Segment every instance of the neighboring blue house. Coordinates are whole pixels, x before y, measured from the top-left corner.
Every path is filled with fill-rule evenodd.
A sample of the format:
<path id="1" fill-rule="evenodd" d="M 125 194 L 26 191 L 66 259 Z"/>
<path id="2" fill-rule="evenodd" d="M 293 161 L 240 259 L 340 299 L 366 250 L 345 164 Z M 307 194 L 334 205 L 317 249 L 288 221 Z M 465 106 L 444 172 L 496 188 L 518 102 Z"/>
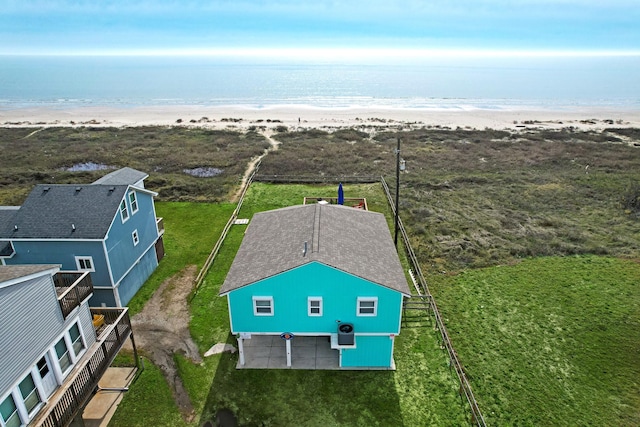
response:
<path id="1" fill-rule="evenodd" d="M 297 337 L 326 337 L 323 351 L 331 354 L 331 349 L 339 354 L 339 368 L 352 369 L 367 368 L 394 369 L 393 352 L 394 340 L 400 331 L 403 298 L 411 295 L 384 216 L 380 214 L 338 205 L 315 204 L 290 207 L 256 214 L 248 227 L 243 241 L 220 291 L 220 296 L 227 296 L 232 334 L 237 334 L 240 353 L 240 366 L 245 364 L 245 351 L 253 343 L 246 341 L 264 335 L 280 336 L 284 333 L 291 333 L 296 338 L 291 341 L 276 340 L 277 345 L 285 346 L 295 359 Z"/>
<path id="2" fill-rule="evenodd" d="M 162 221 L 157 219 L 153 199 L 157 194 L 144 188 L 144 180 L 148 175 L 130 168 L 122 168 L 88 185 L 36 185 L 21 207 L 0 207 L 0 262 L 4 265 L 31 264 L 61 264 L 64 271 L 89 271 L 94 285 L 94 294 L 91 301 L 92 306 L 126 306 L 157 266 L 164 254 Z"/>
<path id="3" fill-rule="evenodd" d="M 130 322 L 126 308 L 108 308 L 90 309 L 87 302 L 93 290 L 89 273 L 61 273 L 58 265 L 24 265 L 20 266 L 0 266 L 0 427 L 13 427 L 27 425 L 64 427 L 77 417 L 93 394 L 99 380 L 131 333 Z"/>

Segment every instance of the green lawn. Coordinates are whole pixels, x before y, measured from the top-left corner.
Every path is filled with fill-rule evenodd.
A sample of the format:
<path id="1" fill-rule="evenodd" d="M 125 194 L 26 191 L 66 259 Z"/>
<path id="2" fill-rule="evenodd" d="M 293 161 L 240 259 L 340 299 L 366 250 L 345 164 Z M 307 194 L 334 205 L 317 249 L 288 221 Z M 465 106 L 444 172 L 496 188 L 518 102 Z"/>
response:
<path id="1" fill-rule="evenodd" d="M 481 408 L 489 425 L 571 426 L 575 425 L 624 426 L 640 425 L 640 274 L 640 262 L 591 255 L 529 259 L 514 265 L 466 271 L 456 276 L 434 277 L 434 292 L 461 360 L 466 367 Z"/>
<path id="2" fill-rule="evenodd" d="M 431 270 L 429 279 L 455 347 L 466 370 L 488 425 L 640 425 L 640 399 L 638 392 L 640 341 L 640 263 L 610 257 L 571 256 L 527 259 L 510 265 L 443 274 Z M 174 403 L 164 398 L 154 402 L 154 425 L 200 425 L 214 418 L 218 409 L 232 409 L 242 425 L 410 425 L 464 425 L 469 413 L 458 394 L 458 387 L 429 320 L 415 327 L 403 329 L 395 344 L 396 372 L 364 372 L 235 370 L 237 355 L 213 355 L 198 366 L 177 354 L 178 369 L 198 414 L 189 424 L 180 419 Z M 246 226 L 233 226 L 214 265 L 191 303 L 191 334 L 202 352 L 217 342 L 235 343 L 229 332 L 227 301 L 216 296 L 242 239 Z M 230 215 L 233 205 L 160 204 L 159 215 L 166 217 L 167 241 L 173 241 L 173 251 L 186 250 L 170 271 L 195 263 L 201 265 L 227 218 L 217 218 L 214 227 L 208 215 Z M 253 183 L 239 217 L 249 218 L 256 212 L 300 203 L 305 195 L 332 196 L 335 188 L 297 185 L 273 185 Z M 156 370 L 148 368 L 123 400 L 113 425 L 147 425 L 150 395 L 164 396 L 170 391 Z M 346 197 L 366 195 L 371 209 L 389 213 L 379 184 L 369 185 L 345 186 Z M 201 236 L 205 223 L 214 228 L 209 236 Z M 199 225 L 187 226 L 191 221 L 199 221 Z"/>
<path id="3" fill-rule="evenodd" d="M 236 370 L 237 355 L 224 354 L 209 357 L 199 366 L 179 355 L 175 356 L 179 371 L 198 414 L 192 422 L 176 421 L 177 407 L 164 399 L 155 404 L 154 425 L 200 425 L 215 418 L 215 413 L 222 408 L 232 409 L 242 425 L 271 425 L 276 426 L 299 425 L 381 425 L 419 425 L 423 424 L 454 425 L 465 424 L 467 412 L 460 399 L 455 378 L 448 368 L 446 355 L 440 348 L 431 323 L 427 320 L 420 325 L 403 330 L 396 342 L 396 372 L 354 372 L 269 370 Z M 192 336 L 203 352 L 217 342 L 236 343 L 230 335 L 226 299 L 216 296 L 244 234 L 245 226 L 233 226 L 217 259 L 191 304 L 192 320 L 190 325 Z M 251 188 L 239 217 L 250 217 L 255 212 L 301 203 L 303 196 L 331 196 L 337 190 L 333 187 L 299 186 L 278 186 L 256 183 Z M 147 405 L 156 389 L 162 395 L 169 391 L 166 383 L 160 388 L 156 370 L 147 369 L 125 397 L 114 419 L 114 425 L 144 425 L 148 420 Z M 187 223 L 182 215 L 187 210 L 193 219 L 215 212 L 214 205 L 189 205 L 189 209 L 173 209 L 173 203 L 167 203 L 157 210 L 176 227 Z M 386 211 L 386 202 L 379 184 L 345 186 L 345 197 L 366 196 L 372 210 Z M 177 248 L 186 248 L 200 229 L 194 226 L 174 234 L 166 224 L 167 241 L 171 234 Z M 191 263 L 192 258 L 181 255 L 183 266 Z M 208 251 L 200 251 L 200 266 Z"/>

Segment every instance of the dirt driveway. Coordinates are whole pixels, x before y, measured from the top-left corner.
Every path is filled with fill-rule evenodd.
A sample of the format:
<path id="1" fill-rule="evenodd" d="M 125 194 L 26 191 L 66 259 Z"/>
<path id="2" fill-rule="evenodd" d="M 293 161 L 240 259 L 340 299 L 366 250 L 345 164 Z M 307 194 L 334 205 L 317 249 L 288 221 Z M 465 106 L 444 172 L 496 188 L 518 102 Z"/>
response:
<path id="1" fill-rule="evenodd" d="M 190 336 L 189 326 L 190 315 L 187 300 L 188 296 L 191 291 L 197 272 L 197 266 L 188 266 L 186 269 L 164 281 L 141 311 L 132 318 L 132 326 L 137 346 L 161 369 L 171 388 L 176 402 L 185 420 L 192 421 L 195 415 L 192 404 L 177 371 L 174 361 L 174 354 L 179 353 L 184 355 L 196 363 L 202 362 L 197 346 Z"/>

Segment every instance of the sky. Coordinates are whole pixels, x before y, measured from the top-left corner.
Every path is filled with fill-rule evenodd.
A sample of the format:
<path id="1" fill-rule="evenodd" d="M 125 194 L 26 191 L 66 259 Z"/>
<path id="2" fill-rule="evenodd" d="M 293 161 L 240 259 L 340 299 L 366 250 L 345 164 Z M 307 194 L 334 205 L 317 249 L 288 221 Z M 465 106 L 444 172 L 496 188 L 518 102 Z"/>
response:
<path id="1" fill-rule="evenodd" d="M 350 1 L 322 0 L 0 0 L 0 54 L 225 54 L 243 52 L 247 54 L 283 52 L 296 55 L 311 51 L 348 55 L 366 52 L 429 52 L 504 53 L 508 55 L 537 54 L 595 54 L 602 55 L 623 54 L 640 55 L 640 0 L 354 0 Z"/>

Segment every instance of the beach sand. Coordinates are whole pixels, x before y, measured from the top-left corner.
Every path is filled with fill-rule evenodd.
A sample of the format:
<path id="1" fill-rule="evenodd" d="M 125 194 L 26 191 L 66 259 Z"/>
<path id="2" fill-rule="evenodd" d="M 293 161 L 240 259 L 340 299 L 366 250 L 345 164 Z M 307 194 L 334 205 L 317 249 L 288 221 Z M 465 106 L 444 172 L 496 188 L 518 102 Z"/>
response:
<path id="1" fill-rule="evenodd" d="M 7 109 L 0 106 L 0 126 L 9 127 L 80 126 L 146 126 L 150 125 L 169 126 L 197 126 L 215 129 L 247 129 L 252 126 L 259 126 L 267 129 L 282 126 L 297 128 L 323 128 L 328 130 L 346 127 L 378 128 L 439 127 L 449 128 L 498 129 L 522 129 L 531 128 L 556 129 L 572 127 L 582 130 L 599 130 L 609 127 L 640 127 L 640 110 L 622 110 L 598 108 L 584 108 L 571 111 L 537 110 L 507 110 L 457 109 L 445 110 L 361 108 L 327 109 L 293 105 L 284 107 L 269 107 L 258 109 L 243 107 L 169 106 L 154 106 L 125 108 L 93 107 L 60 109 L 45 107 Z"/>

